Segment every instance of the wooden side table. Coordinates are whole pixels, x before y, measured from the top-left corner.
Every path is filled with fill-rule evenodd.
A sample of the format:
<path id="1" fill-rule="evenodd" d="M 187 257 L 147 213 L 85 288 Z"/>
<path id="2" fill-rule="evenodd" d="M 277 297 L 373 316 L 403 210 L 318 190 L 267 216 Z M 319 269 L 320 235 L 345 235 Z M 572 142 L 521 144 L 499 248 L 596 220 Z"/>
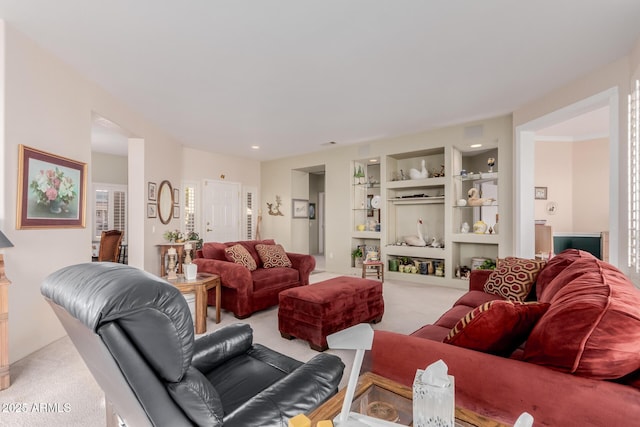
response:
<path id="1" fill-rule="evenodd" d="M 189 280 L 185 279 L 183 275 L 180 275 L 175 279 L 168 280 L 166 276 L 164 279 L 179 289 L 181 293 L 195 293 L 195 307 L 196 311 L 195 316 L 196 320 L 195 331 L 198 335 L 206 332 L 207 307 L 208 291 L 215 287 L 216 291 L 216 323 L 220 323 L 221 287 L 219 275 L 207 273 L 198 273 L 195 279 Z"/>
<path id="2" fill-rule="evenodd" d="M 384 263 L 381 261 L 364 261 L 362 265 L 362 278 L 366 278 L 367 276 L 376 275 L 378 279 L 384 282 Z"/>

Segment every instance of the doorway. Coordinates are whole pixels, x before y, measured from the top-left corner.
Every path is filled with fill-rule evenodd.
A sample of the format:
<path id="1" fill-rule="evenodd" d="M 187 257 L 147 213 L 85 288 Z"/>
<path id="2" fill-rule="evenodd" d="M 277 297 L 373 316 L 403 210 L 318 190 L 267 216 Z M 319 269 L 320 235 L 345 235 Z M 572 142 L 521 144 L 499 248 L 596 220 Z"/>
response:
<path id="1" fill-rule="evenodd" d="M 535 163 L 530 161 L 535 157 L 535 150 L 536 132 L 554 125 L 574 118 L 581 115 L 608 106 L 609 114 L 608 138 L 609 142 L 609 198 L 607 202 L 609 206 L 609 233 L 611 241 L 609 248 L 609 262 L 617 266 L 618 254 L 619 207 L 618 203 L 619 179 L 617 172 L 619 163 L 618 104 L 618 88 L 612 88 L 519 126 L 515 130 L 515 160 L 514 164 L 515 172 L 514 241 L 516 256 L 527 258 L 533 258 L 535 254 L 535 201 L 534 197 L 535 177 Z"/>

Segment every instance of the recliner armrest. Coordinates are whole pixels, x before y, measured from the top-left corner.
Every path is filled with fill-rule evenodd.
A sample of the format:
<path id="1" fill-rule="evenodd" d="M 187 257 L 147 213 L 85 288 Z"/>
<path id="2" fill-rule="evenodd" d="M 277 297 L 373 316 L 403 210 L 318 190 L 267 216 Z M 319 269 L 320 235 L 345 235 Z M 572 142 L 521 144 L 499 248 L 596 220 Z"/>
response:
<path id="1" fill-rule="evenodd" d="M 251 328 L 248 324 L 237 323 L 229 325 L 197 339 L 194 343 L 194 351 L 192 359 L 192 366 L 205 374 L 227 360 L 240 354 L 243 354 L 251 348 L 253 341 L 253 332 Z"/>
<path id="2" fill-rule="evenodd" d="M 344 365 L 340 359 L 334 355 L 323 353 L 316 356 L 287 376 L 263 391 L 231 413 L 226 415 L 224 421 L 224 427 L 260 426 L 265 427 L 286 425 L 289 419 L 301 413 L 308 413 L 312 411 L 323 403 L 336 392 L 344 370 Z"/>

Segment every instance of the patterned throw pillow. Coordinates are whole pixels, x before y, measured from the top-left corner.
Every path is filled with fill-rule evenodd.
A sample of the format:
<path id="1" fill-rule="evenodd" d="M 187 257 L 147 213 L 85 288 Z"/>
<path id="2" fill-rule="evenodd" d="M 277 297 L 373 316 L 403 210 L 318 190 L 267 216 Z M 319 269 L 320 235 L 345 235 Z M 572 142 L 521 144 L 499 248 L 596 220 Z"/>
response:
<path id="1" fill-rule="evenodd" d="M 258 253 L 263 264 L 263 268 L 286 267 L 292 267 L 292 264 L 285 251 L 282 245 L 278 244 L 272 245 L 258 244 L 255 246 Z"/>
<path id="2" fill-rule="evenodd" d="M 239 244 L 237 244 L 232 246 L 225 249 L 225 253 L 227 260 L 244 266 L 251 271 L 256 270 L 257 266 L 256 262 L 246 248 Z"/>
<path id="3" fill-rule="evenodd" d="M 546 303 L 530 302 L 526 303 L 500 300 L 493 300 L 485 303 L 474 309 L 457 322 L 443 342 L 457 346 L 502 356 L 508 356 L 521 344 L 525 341 L 539 319 L 547 310 L 550 304 Z"/>
<path id="4" fill-rule="evenodd" d="M 484 292 L 491 294 L 498 295 L 512 301 L 524 301 L 530 292 L 540 271 L 545 266 L 545 261 L 539 260 L 525 259 L 513 257 L 506 257 L 499 265 L 489 276 L 484 286 Z"/>

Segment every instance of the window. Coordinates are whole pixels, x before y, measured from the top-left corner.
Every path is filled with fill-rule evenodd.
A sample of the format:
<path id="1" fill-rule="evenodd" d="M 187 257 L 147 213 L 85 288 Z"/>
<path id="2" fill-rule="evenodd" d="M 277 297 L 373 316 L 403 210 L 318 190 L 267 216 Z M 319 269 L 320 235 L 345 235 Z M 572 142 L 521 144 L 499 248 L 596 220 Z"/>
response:
<path id="1" fill-rule="evenodd" d="M 184 194 L 184 233 L 195 232 L 199 232 L 197 225 L 198 216 L 197 213 L 197 195 L 198 187 L 197 183 L 187 182 L 183 182 Z"/>
<path id="2" fill-rule="evenodd" d="M 258 206 L 256 193 L 256 189 L 252 187 L 246 187 L 243 192 L 243 199 L 244 225 L 243 229 L 244 239 L 251 240 L 258 238 L 257 234 L 256 221 L 258 213 L 256 210 Z"/>
<path id="3" fill-rule="evenodd" d="M 127 187 L 122 185 L 104 184 L 94 184 L 93 235 L 96 240 L 100 239 L 102 231 L 112 230 L 113 229 L 123 231 L 123 238 L 122 242 L 125 243 L 127 236 L 126 230 L 127 208 Z"/>
<path id="4" fill-rule="evenodd" d="M 629 232 L 628 239 L 628 266 L 637 273 L 640 272 L 640 134 L 640 80 L 636 80 L 631 93 L 628 98 L 628 180 L 628 228 Z"/>

